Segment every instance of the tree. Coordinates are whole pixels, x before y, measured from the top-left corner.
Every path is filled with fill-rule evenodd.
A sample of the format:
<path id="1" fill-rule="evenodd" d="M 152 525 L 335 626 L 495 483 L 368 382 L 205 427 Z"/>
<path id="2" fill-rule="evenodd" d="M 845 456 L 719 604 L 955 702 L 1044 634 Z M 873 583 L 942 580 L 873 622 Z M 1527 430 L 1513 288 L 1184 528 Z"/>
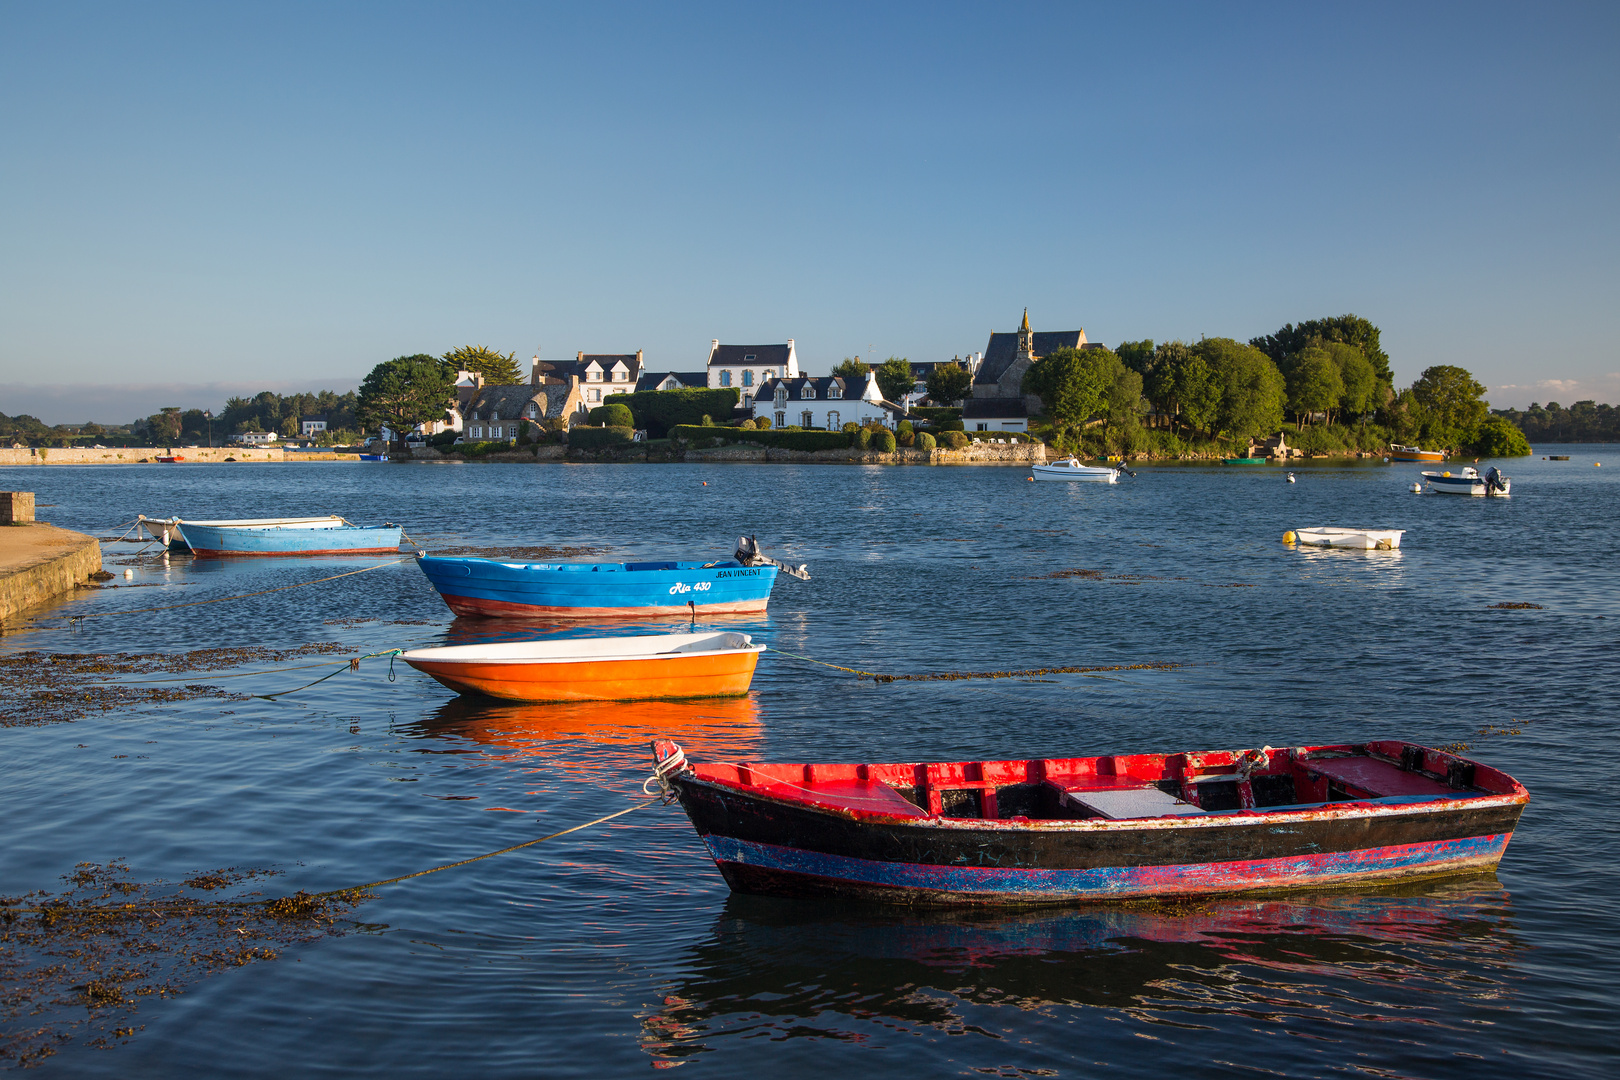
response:
<path id="1" fill-rule="evenodd" d="M 1274 334 L 1252 339 L 1249 344 L 1262 351 L 1276 363 L 1281 364 L 1286 357 L 1302 352 L 1311 345 L 1339 342 L 1359 348 L 1373 367 L 1378 379 L 1386 384 L 1393 384 L 1388 355 L 1381 349 L 1379 328 L 1353 313 L 1341 316 L 1303 321 L 1299 325 L 1287 324 Z"/>
<path id="2" fill-rule="evenodd" d="M 936 365 L 927 378 L 925 385 L 928 397 L 937 405 L 946 405 L 964 400 L 971 392 L 972 376 L 962 365 L 954 363 Z"/>
<path id="3" fill-rule="evenodd" d="M 1180 414 L 1192 428 L 1213 433 L 1215 421 L 1221 404 L 1221 386 L 1212 370 L 1202 357 L 1189 353 L 1173 370 L 1173 395 Z"/>
<path id="4" fill-rule="evenodd" d="M 452 373 L 458 370 L 464 370 L 482 375 L 487 385 L 517 385 L 524 381 L 522 373 L 515 359 L 515 352 L 505 355 L 481 345 L 471 345 L 458 348 L 444 354 L 442 359 Z"/>
<path id="5" fill-rule="evenodd" d="M 1501 416 L 1493 415 L 1484 420 L 1477 429 L 1472 448 L 1477 455 L 1484 457 L 1512 457 L 1529 455 L 1532 450 L 1523 432 L 1509 420 Z"/>
<path id="6" fill-rule="evenodd" d="M 875 369 L 875 373 L 879 389 L 884 399 L 893 402 L 899 402 L 914 389 L 916 380 L 908 360 L 891 356 Z"/>
<path id="7" fill-rule="evenodd" d="M 1422 438 L 1447 447 L 1458 446 L 1472 442 L 1479 427 L 1489 414 L 1488 404 L 1482 399 L 1486 389 L 1465 369 L 1451 365 L 1436 365 L 1424 370 L 1411 387 L 1412 397 L 1424 412 Z"/>
<path id="8" fill-rule="evenodd" d="M 1329 414 L 1339 403 L 1344 393 L 1344 385 L 1338 364 L 1325 348 L 1313 346 L 1296 355 L 1289 357 L 1284 368 L 1288 408 L 1296 415 L 1296 428 L 1301 427 L 1315 413 Z"/>
<path id="9" fill-rule="evenodd" d="M 388 427 L 401 441 L 416 425 L 442 419 L 454 392 L 454 372 L 438 359 L 424 354 L 396 358 L 375 366 L 359 387 L 357 412 L 362 423 Z"/>
<path id="10" fill-rule="evenodd" d="M 147 418 L 147 428 L 152 445 L 168 445 L 178 441 L 181 431 L 181 422 L 182 410 L 178 407 L 163 407 L 160 412 Z"/>
<path id="11" fill-rule="evenodd" d="M 1112 382 L 1113 372 L 1092 361 L 1087 354 L 1092 351 L 1063 346 L 1032 364 L 1024 374 L 1020 385 L 1021 392 L 1039 396 L 1048 419 L 1060 430 L 1083 425 L 1101 406 L 1104 394 Z"/>
<path id="12" fill-rule="evenodd" d="M 1227 338 L 1207 338 L 1190 347 L 1209 367 L 1211 381 L 1221 392 L 1212 427 L 1237 439 L 1264 434 L 1280 429 L 1286 398 L 1286 383 L 1276 364 L 1261 350 Z"/>
<path id="13" fill-rule="evenodd" d="M 832 376 L 848 379 L 857 379 L 863 382 L 871 370 L 870 366 L 862 362 L 857 358 L 846 357 L 832 369 Z"/>
<path id="14" fill-rule="evenodd" d="M 1114 351 L 1124 365 L 1146 378 L 1155 366 L 1158 356 L 1153 339 L 1146 339 L 1135 342 L 1122 342 Z"/>
<path id="15" fill-rule="evenodd" d="M 1330 343 L 1324 347 L 1332 356 L 1339 369 L 1343 390 L 1338 405 L 1343 414 L 1364 416 L 1380 403 L 1380 385 L 1376 371 L 1358 347 L 1338 343 Z"/>
<path id="16" fill-rule="evenodd" d="M 1099 365 L 1112 368 L 1112 377 L 1104 394 L 1100 410 L 1110 439 L 1122 450 L 1132 450 L 1140 424 L 1143 379 L 1140 373 L 1127 367 L 1117 355 L 1108 350 L 1087 350 L 1087 352 L 1104 354 L 1095 360 Z"/>

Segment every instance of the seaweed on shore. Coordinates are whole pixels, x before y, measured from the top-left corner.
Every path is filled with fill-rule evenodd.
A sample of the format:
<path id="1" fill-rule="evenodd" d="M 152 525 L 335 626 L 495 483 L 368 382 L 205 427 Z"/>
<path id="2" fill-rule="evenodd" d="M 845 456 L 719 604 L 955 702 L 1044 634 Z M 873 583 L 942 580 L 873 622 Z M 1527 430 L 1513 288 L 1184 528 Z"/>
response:
<path id="1" fill-rule="evenodd" d="M 0 985 L 0 1066 L 34 1066 L 80 1034 L 95 1048 L 130 1039 L 139 1029 L 133 1021 L 145 1001 L 181 995 L 187 986 L 219 970 L 276 959 L 280 948 L 348 932 L 341 920 L 371 894 L 360 891 L 320 897 L 301 893 L 268 901 L 238 889 L 276 872 L 232 867 L 195 875 L 179 885 L 162 880 L 132 882 L 128 865 L 116 859 L 108 864 L 80 863 L 62 878 L 68 887 L 59 893 L 38 892 L 0 899 Z M 231 889 L 229 896 L 196 895 Z"/>

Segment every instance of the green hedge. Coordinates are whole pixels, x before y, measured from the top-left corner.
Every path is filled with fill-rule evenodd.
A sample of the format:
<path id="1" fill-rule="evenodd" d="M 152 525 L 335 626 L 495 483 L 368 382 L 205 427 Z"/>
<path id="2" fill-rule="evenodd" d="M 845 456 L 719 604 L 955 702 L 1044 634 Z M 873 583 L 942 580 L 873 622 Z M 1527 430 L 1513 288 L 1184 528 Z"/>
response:
<path id="1" fill-rule="evenodd" d="M 630 409 L 636 427 L 647 429 L 650 438 L 666 438 L 673 428 L 679 426 L 700 425 L 705 416 L 729 417 L 740 400 L 740 392 L 735 388 L 716 389 L 688 389 L 665 391 L 643 391 L 627 394 L 610 395 L 605 404 L 622 404 Z"/>
<path id="2" fill-rule="evenodd" d="M 835 449 L 848 449 L 851 440 L 845 432 L 770 430 L 753 430 L 730 427 L 705 427 L 694 425 L 680 425 L 670 429 L 671 440 L 703 446 L 716 439 L 727 443 L 742 443 L 793 450 L 812 451 Z"/>
<path id="3" fill-rule="evenodd" d="M 592 425 L 608 427 L 635 427 L 633 414 L 629 407 L 622 403 L 610 399 L 608 403 L 589 410 L 588 419 Z"/>
<path id="4" fill-rule="evenodd" d="M 627 427 L 602 427 L 598 428 L 577 426 L 570 430 L 568 438 L 569 448 L 590 449 L 606 447 L 628 445 L 634 442 L 634 429 Z"/>

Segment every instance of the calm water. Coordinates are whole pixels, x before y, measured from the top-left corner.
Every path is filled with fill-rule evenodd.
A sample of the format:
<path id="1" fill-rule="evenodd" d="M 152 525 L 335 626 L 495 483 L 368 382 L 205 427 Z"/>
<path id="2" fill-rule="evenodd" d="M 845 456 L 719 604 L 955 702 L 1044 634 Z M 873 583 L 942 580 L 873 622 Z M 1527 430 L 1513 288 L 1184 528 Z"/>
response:
<path id="1" fill-rule="evenodd" d="M 432 544 L 597 544 L 612 556 L 727 556 L 738 532 L 755 532 L 771 554 L 810 564 L 814 581 L 780 580 L 768 616 L 732 624 L 790 652 L 886 672 L 1174 661 L 1176 671 L 880 686 L 766 653 L 746 702 L 543 708 L 459 701 L 425 677 L 375 661 L 283 701 L 192 701 L 0 732 L 0 892 L 55 888 L 76 862 L 126 857 L 138 878 L 177 878 L 223 865 L 278 868 L 277 891 L 335 889 L 485 852 L 623 808 L 648 771 L 646 739 L 672 734 L 697 758 L 884 760 L 1070 755 L 1407 738 L 1432 744 L 1462 741 L 1527 784 L 1534 797 L 1497 876 L 1362 893 L 1216 902 L 1182 913 L 1103 909 L 994 915 L 906 914 L 730 896 L 678 807 L 659 807 L 531 849 L 385 889 L 358 911 L 366 927 L 197 982 L 180 998 L 142 1003 L 135 1038 L 107 1050 L 65 1047 L 37 1075 L 352 1075 L 602 1076 L 680 1065 L 692 1075 L 1135 1075 L 1588 1076 L 1612 1072 L 1618 1055 L 1620 820 L 1609 753 L 1620 701 L 1617 685 L 1620 447 L 1568 447 L 1572 462 L 1513 461 L 1510 501 L 1409 495 L 1417 466 L 1302 467 L 1293 486 L 1274 468 L 1151 467 L 1118 486 L 1031 484 L 1020 469 L 749 466 L 247 465 L 3 469 L 0 487 L 36 490 L 45 519 L 101 535 L 137 513 L 232 517 L 332 511 L 359 522 L 393 519 Z M 107 618 L 4 638 L 0 650 L 137 651 L 341 641 L 357 652 L 513 633 L 513 627 L 454 619 L 410 563 L 313 587 L 199 608 Z M 181 557 L 139 563 L 134 583 L 172 586 L 82 593 L 52 614 L 139 608 L 244 593 L 338 573 L 373 560 L 207 562 Z M 1407 528 L 1396 553 L 1293 551 L 1278 542 L 1284 529 L 1328 523 Z M 219 683 L 232 689 L 281 690 L 321 673 L 292 672 Z M 1074 568 L 1105 577 L 1044 577 Z M 109 570 L 130 550 L 109 544 Z M 1521 733 L 1475 736 L 1487 724 Z"/>

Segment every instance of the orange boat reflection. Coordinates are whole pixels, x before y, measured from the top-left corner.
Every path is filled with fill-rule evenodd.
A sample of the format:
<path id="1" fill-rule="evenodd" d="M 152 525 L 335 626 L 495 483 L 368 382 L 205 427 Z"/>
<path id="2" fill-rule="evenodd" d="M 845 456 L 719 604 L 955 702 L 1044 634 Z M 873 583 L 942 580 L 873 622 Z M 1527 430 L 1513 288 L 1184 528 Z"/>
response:
<path id="1" fill-rule="evenodd" d="M 683 744 L 703 748 L 704 752 L 756 756 L 763 747 L 763 727 L 756 698 L 751 694 L 743 697 L 678 701 L 586 701 L 537 704 L 523 704 L 463 696 L 446 702 L 420 724 L 431 735 L 464 738 L 491 748 L 508 750 L 519 756 L 556 753 L 562 744 L 585 742 L 593 744 L 634 746 L 640 754 L 652 740 L 674 731 L 683 732 Z"/>

